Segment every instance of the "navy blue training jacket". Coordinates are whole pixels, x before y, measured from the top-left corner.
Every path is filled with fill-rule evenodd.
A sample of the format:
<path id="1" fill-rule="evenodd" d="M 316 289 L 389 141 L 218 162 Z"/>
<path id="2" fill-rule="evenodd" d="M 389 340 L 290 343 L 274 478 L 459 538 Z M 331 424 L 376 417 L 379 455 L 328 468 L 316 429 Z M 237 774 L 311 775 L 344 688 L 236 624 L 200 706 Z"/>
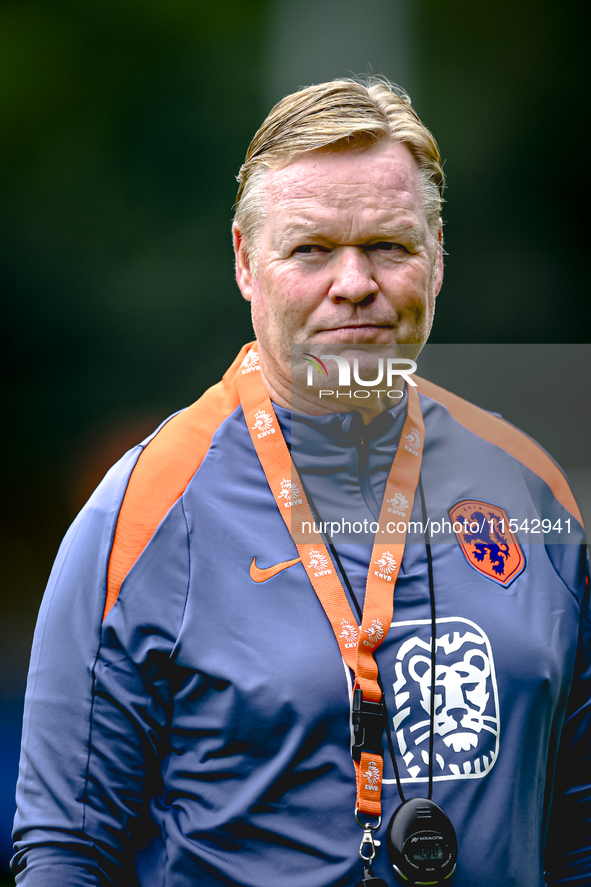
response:
<path id="1" fill-rule="evenodd" d="M 361 832 L 354 819 L 355 779 L 349 747 L 350 680 L 330 624 L 299 562 L 262 581 L 252 581 L 250 567 L 268 568 L 298 557 L 253 448 L 237 394 L 236 375 L 250 369 L 243 350 L 222 381 L 115 465 L 71 527 L 60 549 L 41 608 L 32 653 L 24 723 L 13 868 L 23 887 L 196 887 L 352 887 L 362 876 L 358 853 Z M 429 518 L 451 524 L 432 535 L 437 617 L 437 671 L 433 799 L 451 818 L 460 841 L 455 887 L 541 887 L 545 884 L 591 885 L 591 760 L 590 744 L 591 627 L 581 518 L 563 473 L 535 443 L 505 422 L 423 381 L 418 384 L 426 429 L 422 473 Z M 396 588 L 393 623 L 377 655 L 392 723 L 394 745 L 406 797 L 425 795 L 428 775 L 431 613 L 424 538 L 419 534 L 407 544 Z M 346 491 L 354 519 L 375 518 L 404 419 L 404 403 L 377 418 L 361 445 L 359 415 L 325 417 L 309 424 L 309 446 L 295 447 L 288 411 L 275 410 L 302 476 L 320 511 L 330 510 L 329 479 Z M 363 536 L 336 540 L 341 559 L 361 604 L 372 547 Z M 386 754 L 380 851 L 374 874 L 394 884 L 385 849 L 385 826 L 400 802 L 391 764 Z M 454 533 L 451 515 L 483 515 L 486 523 Z M 417 495 L 412 520 L 423 519 Z"/>

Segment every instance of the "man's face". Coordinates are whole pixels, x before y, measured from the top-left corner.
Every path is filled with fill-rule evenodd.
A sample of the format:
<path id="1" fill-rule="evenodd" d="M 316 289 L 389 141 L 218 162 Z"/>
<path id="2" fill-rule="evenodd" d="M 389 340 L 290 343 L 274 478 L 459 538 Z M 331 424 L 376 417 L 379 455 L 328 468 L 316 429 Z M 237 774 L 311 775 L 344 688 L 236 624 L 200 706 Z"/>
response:
<path id="1" fill-rule="evenodd" d="M 244 297 L 252 303 L 253 323 L 266 371 L 288 380 L 292 343 L 341 344 L 424 344 L 431 329 L 436 295 L 442 280 L 441 250 L 428 225 L 423 206 L 419 169 L 406 145 L 387 143 L 356 152 L 315 151 L 301 156 L 282 169 L 269 171 L 264 180 L 266 215 L 259 234 L 257 275 L 252 275 L 239 231 L 235 228 L 238 284 Z"/>

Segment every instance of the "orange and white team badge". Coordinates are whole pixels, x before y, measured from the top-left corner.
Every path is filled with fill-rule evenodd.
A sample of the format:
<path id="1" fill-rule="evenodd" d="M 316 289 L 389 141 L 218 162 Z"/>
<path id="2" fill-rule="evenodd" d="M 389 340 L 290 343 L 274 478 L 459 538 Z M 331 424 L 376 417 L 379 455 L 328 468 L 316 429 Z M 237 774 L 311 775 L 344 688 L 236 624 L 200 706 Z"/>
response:
<path id="1" fill-rule="evenodd" d="M 453 529 L 464 555 L 471 566 L 486 577 L 506 587 L 522 572 L 525 566 L 525 557 L 520 545 L 511 529 L 509 518 L 504 508 L 481 501 L 469 499 L 460 501 L 450 508 L 449 513 Z"/>

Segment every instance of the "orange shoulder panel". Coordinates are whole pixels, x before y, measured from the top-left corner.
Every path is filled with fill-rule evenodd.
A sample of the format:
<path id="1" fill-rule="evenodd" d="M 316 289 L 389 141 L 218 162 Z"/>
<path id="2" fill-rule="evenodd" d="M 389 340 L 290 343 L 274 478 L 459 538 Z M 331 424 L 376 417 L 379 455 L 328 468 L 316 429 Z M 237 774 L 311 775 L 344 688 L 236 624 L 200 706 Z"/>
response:
<path id="1" fill-rule="evenodd" d="M 583 525 L 582 517 L 567 480 L 561 471 L 538 444 L 516 428 L 499 418 L 426 380 L 416 377 L 419 392 L 445 406 L 456 421 L 477 436 L 503 449 L 541 478 L 549 486 L 558 502 Z"/>
<path id="2" fill-rule="evenodd" d="M 208 451 L 214 434 L 221 424 L 240 405 L 236 378 L 238 369 L 252 343 L 242 348 L 237 357 L 220 382 L 208 390 L 192 405 L 166 423 L 141 453 L 131 475 L 119 515 L 108 567 L 107 592 L 103 620 L 115 603 L 124 579 L 152 537 L 157 527 L 173 504 L 180 498 Z"/>

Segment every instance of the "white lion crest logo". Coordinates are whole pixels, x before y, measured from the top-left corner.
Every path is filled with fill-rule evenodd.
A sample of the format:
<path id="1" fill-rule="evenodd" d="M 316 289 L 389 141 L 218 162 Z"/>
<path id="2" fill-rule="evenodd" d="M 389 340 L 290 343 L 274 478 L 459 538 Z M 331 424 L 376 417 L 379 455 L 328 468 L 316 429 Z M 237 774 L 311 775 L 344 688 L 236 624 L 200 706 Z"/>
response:
<path id="1" fill-rule="evenodd" d="M 381 572 L 388 575 L 392 573 L 396 569 L 397 563 L 395 559 L 391 553 L 387 550 L 379 559 L 374 562 L 380 568 Z"/>
<path id="2" fill-rule="evenodd" d="M 409 500 L 400 492 L 396 492 L 391 499 L 387 500 L 387 502 L 391 507 L 387 508 L 389 513 L 396 514 L 405 517 L 407 509 L 409 508 Z"/>
<path id="3" fill-rule="evenodd" d="M 273 417 L 269 414 L 262 410 L 260 410 L 255 413 L 255 423 L 251 430 L 262 431 L 267 431 L 271 428 L 273 421 Z"/>
<path id="4" fill-rule="evenodd" d="M 428 779 L 431 696 L 435 696 L 434 739 L 435 779 L 482 778 L 492 769 L 498 756 L 500 732 L 498 694 L 492 650 L 488 638 L 476 624 L 459 617 L 445 617 L 438 622 L 434 687 L 432 683 L 431 640 L 427 621 L 416 623 L 417 630 L 400 645 L 396 658 L 394 690 L 396 713 L 393 718 L 399 750 L 410 779 L 424 781 Z"/>
<path id="5" fill-rule="evenodd" d="M 375 785 L 379 782 L 380 778 L 380 771 L 375 761 L 372 759 L 369 763 L 367 769 L 364 773 L 364 777 L 371 786 Z"/>
<path id="6" fill-rule="evenodd" d="M 357 644 L 359 633 L 358 627 L 343 619 L 341 625 L 342 630 L 340 636 L 345 642 L 345 646 L 348 647 L 354 646 Z"/>
<path id="7" fill-rule="evenodd" d="M 328 558 L 320 552 L 314 549 L 310 551 L 310 558 L 311 558 L 309 566 L 311 568 L 322 570 L 326 569 L 328 565 Z"/>
<path id="8" fill-rule="evenodd" d="M 243 373 L 252 371 L 261 368 L 258 366 L 260 358 L 258 351 L 250 351 L 245 357 L 241 365 L 243 369 Z"/>
<path id="9" fill-rule="evenodd" d="M 375 645 L 378 641 L 381 641 L 384 636 L 384 631 L 382 623 L 379 619 L 374 619 L 371 626 L 364 631 L 368 636 L 369 640 Z"/>
<path id="10" fill-rule="evenodd" d="M 417 428 L 413 427 L 411 430 L 410 434 L 405 435 L 405 439 L 409 442 L 409 445 L 412 450 L 420 450 L 422 445 L 421 437 Z"/>
<path id="11" fill-rule="evenodd" d="M 291 503 L 292 497 L 297 498 L 302 494 L 298 485 L 290 480 L 284 478 L 281 482 L 281 491 L 278 498 L 284 498 Z"/>

